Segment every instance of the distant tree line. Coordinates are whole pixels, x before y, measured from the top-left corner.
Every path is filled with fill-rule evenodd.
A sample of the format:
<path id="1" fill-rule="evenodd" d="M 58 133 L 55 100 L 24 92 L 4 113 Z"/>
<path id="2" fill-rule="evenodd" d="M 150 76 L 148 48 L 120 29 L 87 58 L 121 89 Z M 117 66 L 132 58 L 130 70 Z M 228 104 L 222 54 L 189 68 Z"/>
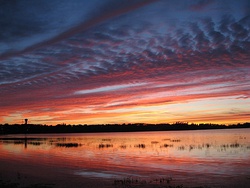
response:
<path id="1" fill-rule="evenodd" d="M 245 128 L 250 128 L 250 123 L 234 124 L 230 125 L 218 124 L 205 123 L 197 124 L 192 123 L 190 124 L 186 122 L 178 122 L 171 124 L 165 123 L 167 124 L 147 124 L 143 123 L 125 124 L 109 124 L 87 125 L 75 125 L 59 124 L 55 126 L 50 125 L 32 124 L 0 124 L 0 134 L 18 134 L 41 133 L 88 133 L 109 132 L 128 132 L 151 131 L 162 131 L 185 130 L 193 130 L 216 129 L 222 129 Z"/>

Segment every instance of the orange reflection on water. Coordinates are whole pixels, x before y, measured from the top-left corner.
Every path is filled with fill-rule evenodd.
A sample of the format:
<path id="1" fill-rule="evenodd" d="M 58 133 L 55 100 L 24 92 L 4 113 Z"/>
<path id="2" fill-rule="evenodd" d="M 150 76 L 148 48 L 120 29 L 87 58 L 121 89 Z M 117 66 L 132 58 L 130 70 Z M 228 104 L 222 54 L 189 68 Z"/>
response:
<path id="1" fill-rule="evenodd" d="M 26 139 L 21 135 L 13 135 L 6 137 L 0 139 L 0 162 L 14 163 L 18 166 L 28 166 L 24 172 L 28 174 L 37 169 L 49 168 L 52 178 L 55 171 L 58 171 L 66 176 L 70 175 L 74 175 L 92 178 L 111 178 L 132 176 L 141 177 L 164 176 L 173 176 L 183 178 L 193 178 L 202 174 L 206 177 L 233 177 L 236 175 L 246 176 L 250 174 L 249 166 L 250 162 L 250 134 L 249 129 L 240 130 L 224 130 L 190 131 L 150 132 L 126 133 L 71 134 L 37 135 L 27 135 Z M 44 170 L 36 171 L 37 176 L 43 176 Z"/>

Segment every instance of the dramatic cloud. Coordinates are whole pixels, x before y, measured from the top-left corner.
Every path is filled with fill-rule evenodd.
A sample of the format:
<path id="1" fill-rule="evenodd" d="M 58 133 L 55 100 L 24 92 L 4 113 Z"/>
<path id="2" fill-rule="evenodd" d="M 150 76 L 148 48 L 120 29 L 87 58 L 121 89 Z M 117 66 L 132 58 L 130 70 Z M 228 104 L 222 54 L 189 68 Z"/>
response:
<path id="1" fill-rule="evenodd" d="M 2 2 L 0 23 L 4 26 L 0 36 L 0 80 L 1 108 L 0 112 L 3 122 L 20 122 L 25 117 L 30 118 L 33 123 L 87 123 L 164 122 L 180 121 L 207 122 L 227 123 L 248 121 L 248 115 L 250 103 L 250 61 L 250 16 L 246 8 L 248 1 L 227 1 L 226 6 L 224 1 L 212 1 L 208 0 L 184 2 L 180 0 L 170 1 L 111 1 L 73 1 L 55 1 L 49 2 L 37 1 L 30 4 L 26 1 L 10 2 Z"/>

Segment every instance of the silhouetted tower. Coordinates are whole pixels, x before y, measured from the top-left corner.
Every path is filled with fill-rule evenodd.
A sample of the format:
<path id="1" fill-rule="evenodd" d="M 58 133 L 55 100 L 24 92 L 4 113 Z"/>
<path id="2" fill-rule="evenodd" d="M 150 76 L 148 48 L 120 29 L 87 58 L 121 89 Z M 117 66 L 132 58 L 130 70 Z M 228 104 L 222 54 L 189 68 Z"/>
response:
<path id="1" fill-rule="evenodd" d="M 28 132 L 28 127 L 29 129 L 28 124 L 28 119 L 24 119 L 25 123 L 24 124 L 24 131 L 26 135 Z"/>

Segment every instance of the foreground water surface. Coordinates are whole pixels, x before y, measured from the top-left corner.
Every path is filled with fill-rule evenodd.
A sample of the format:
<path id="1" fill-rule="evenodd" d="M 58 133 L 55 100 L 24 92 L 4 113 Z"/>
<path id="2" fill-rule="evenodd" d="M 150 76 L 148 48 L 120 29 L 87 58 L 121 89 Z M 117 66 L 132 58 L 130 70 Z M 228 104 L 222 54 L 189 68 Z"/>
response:
<path id="1" fill-rule="evenodd" d="M 250 129 L 224 129 L 220 130 L 173 131 L 153 132 L 105 133 L 65 134 L 38 134 L 16 135 L 8 135 L 0 136 L 0 178 L 18 182 L 22 185 L 29 183 L 45 183 L 55 187 L 61 187 L 78 186 L 87 187 L 93 183 L 102 187 L 121 187 L 118 180 L 126 178 L 147 182 L 163 178 L 173 178 L 172 183 L 175 185 L 183 184 L 185 186 L 230 187 L 246 187 L 250 185 Z"/>

